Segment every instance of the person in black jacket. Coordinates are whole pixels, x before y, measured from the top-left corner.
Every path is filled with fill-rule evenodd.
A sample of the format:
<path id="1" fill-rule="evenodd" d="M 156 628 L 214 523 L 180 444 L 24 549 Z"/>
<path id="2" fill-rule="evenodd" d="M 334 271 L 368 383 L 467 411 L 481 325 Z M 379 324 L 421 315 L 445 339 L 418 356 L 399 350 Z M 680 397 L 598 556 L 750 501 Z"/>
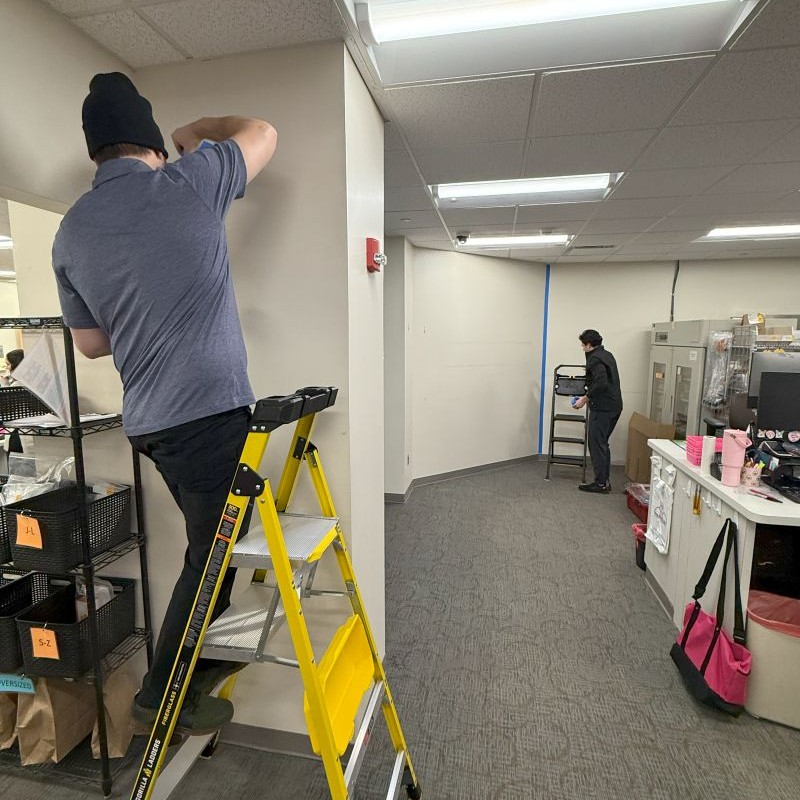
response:
<path id="1" fill-rule="evenodd" d="M 613 355 L 602 346 L 603 338 L 596 330 L 588 329 L 578 336 L 586 356 L 587 395 L 575 401 L 575 408 L 580 409 L 588 403 L 589 409 L 587 437 L 590 455 L 595 475 L 595 482 L 582 484 L 578 487 L 582 491 L 607 494 L 611 491 L 610 478 L 610 468 L 611 462 L 609 439 L 619 419 L 623 407 L 618 368 Z"/>

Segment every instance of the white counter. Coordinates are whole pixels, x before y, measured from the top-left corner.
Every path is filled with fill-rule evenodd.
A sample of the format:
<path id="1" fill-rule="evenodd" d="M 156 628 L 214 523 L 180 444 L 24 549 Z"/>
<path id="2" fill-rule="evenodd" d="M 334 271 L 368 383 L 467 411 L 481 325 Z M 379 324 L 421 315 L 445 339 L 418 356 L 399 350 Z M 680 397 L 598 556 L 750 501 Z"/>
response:
<path id="1" fill-rule="evenodd" d="M 648 445 L 652 450 L 675 465 L 696 483 L 712 492 L 740 514 L 752 522 L 774 525 L 800 526 L 800 505 L 782 496 L 763 483 L 757 489 L 781 500 L 781 504 L 759 498 L 749 493 L 746 487 L 727 487 L 710 475 L 701 475 L 699 467 L 690 464 L 686 459 L 685 447 L 670 440 L 648 440 Z"/>
<path id="2" fill-rule="evenodd" d="M 662 472 L 668 467 L 675 472 L 673 501 L 668 552 L 662 555 L 649 540 L 645 550 L 648 583 L 660 600 L 678 628 L 682 627 L 684 608 L 690 599 L 715 540 L 726 519 L 730 517 L 737 525 L 743 607 L 746 611 L 757 526 L 796 526 L 800 537 L 800 506 L 762 485 L 761 490 L 783 499 L 780 504 L 750 495 L 745 487 L 727 488 L 710 475 L 701 475 L 699 468 L 688 463 L 683 447 L 669 440 L 648 440 L 653 455 L 661 456 Z M 716 602 L 721 571 L 717 568 L 701 603 L 706 610 L 712 612 Z M 731 630 L 733 615 L 733 594 L 731 590 L 726 603 L 725 628 Z M 701 514 L 693 514 L 693 500 L 698 486 L 701 494 Z M 659 469 L 654 467 L 651 473 L 651 484 Z M 729 572 L 728 585 L 733 587 L 733 575 Z"/>

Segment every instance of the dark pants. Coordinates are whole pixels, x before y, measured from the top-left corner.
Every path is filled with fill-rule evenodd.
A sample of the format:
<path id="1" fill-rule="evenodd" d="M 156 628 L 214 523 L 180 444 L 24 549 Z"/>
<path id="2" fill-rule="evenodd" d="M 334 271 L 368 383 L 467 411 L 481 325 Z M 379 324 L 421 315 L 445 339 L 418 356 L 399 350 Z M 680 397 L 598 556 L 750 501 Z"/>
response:
<path id="1" fill-rule="evenodd" d="M 176 582 L 155 649 L 153 663 L 144 680 L 138 703 L 145 707 L 158 707 L 164 693 L 182 638 L 247 434 L 250 415 L 249 408 L 241 408 L 197 420 L 154 433 L 129 438 L 135 449 L 153 461 L 184 515 L 188 542 L 182 570 Z M 217 616 L 229 606 L 235 570 L 229 569 L 224 579 L 212 619 Z M 198 672 L 214 664 L 200 658 L 194 671 Z M 166 536 L 164 530 L 154 530 L 150 535 Z M 242 524 L 248 525 L 248 515 Z"/>
<path id="2" fill-rule="evenodd" d="M 588 445 L 595 476 L 595 482 L 602 485 L 609 484 L 611 459 L 609 440 L 622 412 L 617 411 L 598 411 L 592 410 L 589 415 L 588 426 Z"/>

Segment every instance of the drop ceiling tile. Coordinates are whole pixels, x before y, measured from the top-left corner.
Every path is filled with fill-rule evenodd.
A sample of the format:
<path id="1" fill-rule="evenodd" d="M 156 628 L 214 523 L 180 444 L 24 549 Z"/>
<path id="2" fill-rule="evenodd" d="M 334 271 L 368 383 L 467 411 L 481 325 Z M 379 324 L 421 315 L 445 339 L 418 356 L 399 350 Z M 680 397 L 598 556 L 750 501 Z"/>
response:
<path id="1" fill-rule="evenodd" d="M 709 125 L 670 127 L 661 132 L 658 137 L 636 164 L 636 169 L 650 169 L 726 165 L 738 165 L 746 162 L 786 134 L 797 124 L 797 119 L 744 122 Z"/>
<path id="2" fill-rule="evenodd" d="M 497 141 L 524 140 L 529 114 L 534 78 L 526 76 L 510 78 L 481 80 L 390 89 L 386 90 L 386 99 L 400 126 L 408 136 L 412 149 L 427 147 L 448 147 L 453 145 Z"/>
<path id="3" fill-rule="evenodd" d="M 602 202 L 591 218 L 595 219 L 620 219 L 630 216 L 634 217 L 643 216 L 663 216 L 669 213 L 689 198 L 683 196 L 673 197 L 639 198 L 635 199 L 616 199 L 612 197 Z"/>
<path id="4" fill-rule="evenodd" d="M 526 159 L 523 177 L 588 174 L 602 172 L 622 172 L 630 167 L 654 133 L 654 129 L 568 136 L 543 137 L 533 140 Z"/>
<path id="5" fill-rule="evenodd" d="M 519 178 L 521 174 L 525 144 L 523 140 L 502 142 L 487 142 L 470 145 L 453 146 L 440 148 L 415 148 L 413 151 L 428 184 L 490 180 L 501 180 Z"/>
<path id="6" fill-rule="evenodd" d="M 717 184 L 708 190 L 708 194 L 722 194 L 734 192 L 781 192 L 785 193 L 800 188 L 800 161 L 771 164 L 746 165 L 739 168 Z"/>
<path id="7" fill-rule="evenodd" d="M 44 0 L 51 6 L 58 11 L 69 16 L 89 12 L 104 11 L 111 8 L 121 8 L 124 4 L 119 0 Z"/>
<path id="8" fill-rule="evenodd" d="M 654 170 L 638 170 L 627 174 L 613 191 L 612 198 L 616 199 L 657 197 L 661 196 L 670 197 L 681 195 L 692 195 L 704 191 L 731 171 L 732 167 L 701 167 L 697 168 Z"/>
<path id="9" fill-rule="evenodd" d="M 626 218 L 628 219 L 606 220 L 590 220 L 583 229 L 581 233 L 590 234 L 608 234 L 639 233 L 643 232 L 659 221 L 658 218 Z"/>
<path id="10" fill-rule="evenodd" d="M 532 129 L 529 133 L 530 138 L 661 127 L 710 62 L 709 56 L 631 65 L 593 68 L 544 74 L 539 100 L 534 116 Z"/>
<path id="11" fill-rule="evenodd" d="M 750 160 L 755 163 L 766 163 L 792 161 L 796 161 L 800 152 L 800 125 L 774 144 Z"/>
<path id="12" fill-rule="evenodd" d="M 405 146 L 396 126 L 396 125 L 391 122 L 386 122 L 384 126 L 384 149 L 388 151 L 391 150 L 404 150 Z"/>
<path id="13" fill-rule="evenodd" d="M 737 121 L 789 118 L 798 116 L 796 104 L 786 99 L 800 97 L 800 47 L 769 50 L 734 52 L 722 56 L 676 116 L 672 124 L 683 125 Z"/>
<path id="14" fill-rule="evenodd" d="M 208 58 L 227 54 L 341 38 L 344 32 L 343 24 L 334 3 L 328 0 L 227 0 L 221 10 L 219 0 L 177 0 L 173 3 L 140 7 L 144 13 L 156 23 L 180 45 L 197 58 Z"/>
<path id="15" fill-rule="evenodd" d="M 603 254 L 602 252 L 592 256 L 577 256 L 570 253 L 562 256 L 557 259 L 557 264 L 584 263 L 601 263 L 608 257 L 608 253 Z"/>
<path id="16" fill-rule="evenodd" d="M 653 226 L 653 231 L 659 232 L 666 231 L 678 231 L 703 230 L 704 233 L 715 227 L 750 225 L 788 224 L 797 223 L 797 214 L 792 212 L 774 211 L 762 211 L 764 212 L 738 213 L 720 213 L 713 216 L 701 217 L 687 217 L 671 216 L 663 219 Z"/>
<path id="17" fill-rule="evenodd" d="M 398 235 L 403 235 L 410 239 L 413 235 L 414 241 L 450 241 L 444 228 L 441 226 L 434 228 L 412 228 L 405 231 L 401 231 Z"/>
<path id="18" fill-rule="evenodd" d="M 785 195 L 778 200 L 768 205 L 764 210 L 766 213 L 777 212 L 795 212 L 800 218 L 800 192 L 794 191 Z"/>
<path id="19" fill-rule="evenodd" d="M 430 241 L 416 241 L 411 231 L 408 236 L 408 237 L 412 244 L 422 249 L 439 250 L 453 251 L 456 248 L 450 240 Z"/>
<path id="20" fill-rule="evenodd" d="M 660 255 L 666 258 L 674 257 L 675 248 L 669 244 L 640 244 L 637 242 L 621 248 L 618 252 L 621 255 Z"/>
<path id="21" fill-rule="evenodd" d="M 534 261 L 543 263 L 552 258 L 557 258 L 564 255 L 564 247 L 550 249 L 538 248 L 533 249 L 525 248 L 511 249 L 508 256 L 512 259 L 530 261 Z"/>
<path id="22" fill-rule="evenodd" d="M 584 223 L 580 221 L 565 221 L 546 223 L 517 223 L 514 228 L 515 235 L 533 235 L 544 232 L 549 233 L 564 233 L 572 235 L 576 235 L 582 228 Z"/>
<path id="23" fill-rule="evenodd" d="M 795 0 L 771 0 L 733 45 L 732 50 L 742 50 L 781 46 L 800 45 L 800 4 Z"/>
<path id="24" fill-rule="evenodd" d="M 149 25 L 132 10 L 122 10 L 77 18 L 73 22 L 91 37 L 111 51 L 132 68 L 174 62 L 184 60 L 183 55 L 164 39 Z"/>
<path id="25" fill-rule="evenodd" d="M 710 216 L 723 213 L 747 213 L 766 209 L 770 204 L 785 196 L 785 192 L 753 192 L 753 193 L 697 195 L 674 209 L 671 216 Z"/>
<path id="26" fill-rule="evenodd" d="M 452 209 L 440 208 L 442 215 L 448 225 L 470 225 L 474 224 L 485 225 L 513 225 L 515 217 L 515 207 L 509 207 L 503 208 L 473 209 Z"/>
<path id="27" fill-rule="evenodd" d="M 520 223 L 546 223 L 562 221 L 585 221 L 591 217 L 600 204 L 596 203 L 573 203 L 571 204 L 562 204 L 531 206 L 519 206 L 517 220 Z"/>
<path id="28" fill-rule="evenodd" d="M 631 241 L 635 238 L 636 234 L 627 233 L 621 234 L 583 234 L 576 238 L 572 245 L 573 248 L 589 246 L 603 246 L 612 245 L 621 246 Z"/>
<path id="29" fill-rule="evenodd" d="M 391 150 L 384 153 L 384 188 L 418 187 L 421 185 L 421 181 L 412 161 L 405 150 Z"/>
<path id="30" fill-rule="evenodd" d="M 657 245 L 686 245 L 698 238 L 705 235 L 708 232 L 708 228 L 702 230 L 698 229 L 681 231 L 656 231 L 641 234 L 636 240 L 636 244 Z"/>
<path id="31" fill-rule="evenodd" d="M 385 233 L 392 233 L 399 231 L 416 228 L 434 228 L 441 225 L 438 215 L 433 210 L 429 211 L 387 212 L 384 215 Z"/>
<path id="32" fill-rule="evenodd" d="M 422 187 L 417 188 L 391 188 L 385 189 L 385 211 L 390 212 L 415 211 L 427 211 L 432 209 L 432 202 L 428 194 Z"/>

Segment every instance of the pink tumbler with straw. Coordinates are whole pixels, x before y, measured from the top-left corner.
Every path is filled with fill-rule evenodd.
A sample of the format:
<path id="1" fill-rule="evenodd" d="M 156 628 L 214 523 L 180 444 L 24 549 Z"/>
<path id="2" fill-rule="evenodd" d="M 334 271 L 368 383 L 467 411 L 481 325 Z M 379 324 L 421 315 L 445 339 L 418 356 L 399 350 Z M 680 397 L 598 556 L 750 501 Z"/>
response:
<path id="1" fill-rule="evenodd" d="M 722 476 L 721 481 L 723 485 L 732 487 L 741 484 L 741 472 L 745 459 L 745 451 L 752 443 L 744 431 L 733 429 L 725 429 L 723 436 L 722 457 Z"/>

